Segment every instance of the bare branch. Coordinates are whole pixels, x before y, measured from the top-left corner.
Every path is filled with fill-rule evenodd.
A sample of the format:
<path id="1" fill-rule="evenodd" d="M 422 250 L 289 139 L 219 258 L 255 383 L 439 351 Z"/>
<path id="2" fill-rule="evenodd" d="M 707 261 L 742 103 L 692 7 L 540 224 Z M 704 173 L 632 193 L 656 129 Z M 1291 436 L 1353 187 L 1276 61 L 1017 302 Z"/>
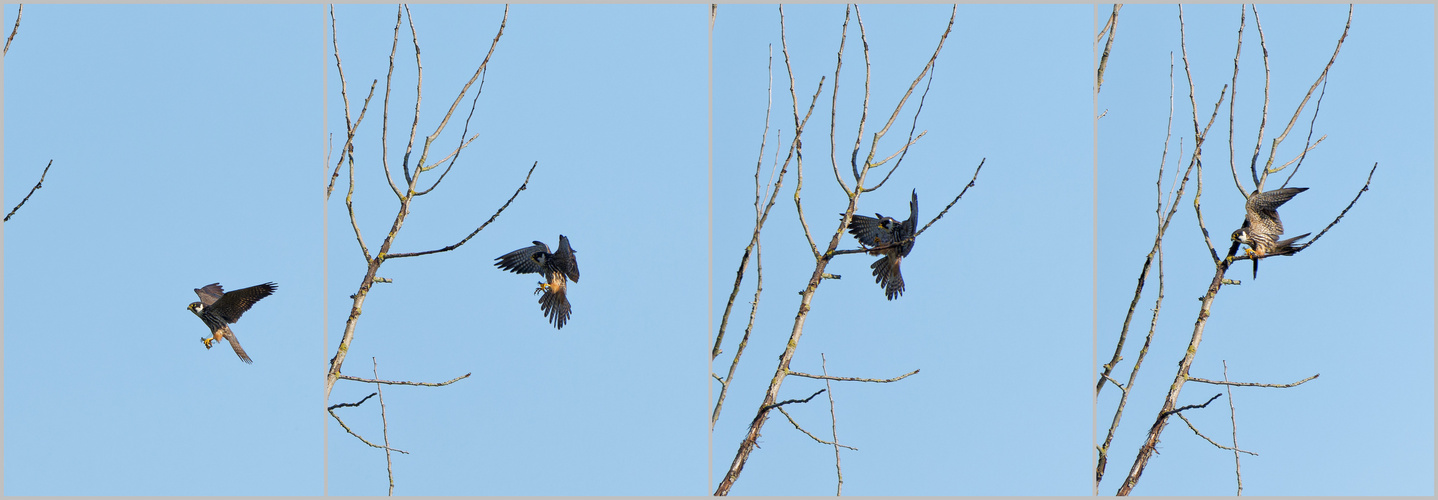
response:
<path id="1" fill-rule="evenodd" d="M 785 405 L 799 403 L 806 403 L 808 402 L 818 395 L 825 392 L 825 390 L 819 390 L 812 394 L 808 397 L 803 399 L 791 399 L 765 406 L 765 409 L 771 410 Z"/>
<path id="2" fill-rule="evenodd" d="M 832 439 L 831 443 L 834 448 L 837 479 L 836 496 L 842 495 L 842 491 L 843 479 L 840 456 L 839 445 L 837 442 L 837 420 L 832 390 L 830 382 L 827 378 L 825 382 L 831 417 L 831 433 Z M 821 352 L 821 368 L 825 376 L 827 376 L 827 361 L 825 355 Z"/>
<path id="3" fill-rule="evenodd" d="M 915 136 L 914 133 L 916 129 L 918 119 L 921 114 L 928 93 L 931 87 L 934 72 L 930 72 L 926 85 L 913 118 L 909 135 L 910 139 L 904 146 L 894 153 L 880 161 L 872 164 L 871 167 L 875 167 L 880 166 L 897 156 L 899 157 L 895 164 L 878 184 L 870 188 L 865 189 L 866 192 L 874 191 L 883 186 L 894 172 L 902 163 L 903 159 L 912 145 L 925 135 L 927 131 L 922 132 Z"/>
<path id="4" fill-rule="evenodd" d="M 1196 377 L 1188 376 L 1186 380 L 1202 383 L 1225 386 L 1256 387 L 1279 388 L 1289 388 L 1297 386 L 1319 377 L 1319 373 L 1314 375 L 1293 383 L 1285 384 L 1257 383 L 1245 382 L 1231 382 L 1226 380 L 1222 381 L 1217 381 Z"/>
<path id="5" fill-rule="evenodd" d="M 1364 185 L 1350 202 L 1331 223 L 1305 244 L 1304 243 L 1303 248 L 1307 248 L 1311 246 L 1339 222 L 1354 205 L 1364 192 L 1368 191 L 1370 186 L 1372 177 L 1378 165 L 1376 162 L 1370 171 Z"/>
<path id="6" fill-rule="evenodd" d="M 1305 148 L 1300 153 L 1297 158 L 1272 169 L 1273 172 L 1278 172 L 1283 170 L 1289 165 L 1298 162 L 1280 187 L 1286 187 L 1293 177 L 1301 167 L 1302 161 L 1308 152 L 1318 145 L 1312 139 L 1317 117 L 1319 116 L 1321 109 L 1321 105 L 1323 98 L 1326 94 L 1326 85 L 1327 81 L 1325 78 L 1318 97 L 1315 103 L 1315 111 L 1311 118 L 1308 132 L 1305 143 Z M 1327 135 L 1320 137 L 1318 143 L 1322 141 Z"/>
<path id="7" fill-rule="evenodd" d="M 453 250 L 463 245 L 499 217 L 508 206 L 512 203 L 519 193 L 527 189 L 527 185 L 533 172 L 537 166 L 537 160 L 528 172 L 524 181 L 521 185 L 514 193 L 492 216 L 459 242 L 439 249 L 419 252 L 386 254 L 383 258 L 394 258 L 411 257 L 443 252 Z"/>
<path id="8" fill-rule="evenodd" d="M 1100 93 L 1103 81 L 1103 77 L 1112 46 L 1116 35 L 1116 27 L 1117 15 L 1124 4 L 1115 4 L 1111 14 L 1103 29 L 1099 32 L 1098 37 L 1102 38 L 1106 30 L 1108 33 L 1108 39 L 1106 43 L 1098 66 L 1096 78 L 1095 93 Z"/>
<path id="9" fill-rule="evenodd" d="M 784 414 L 794 427 L 815 441 L 822 444 L 847 448 L 858 452 L 857 448 L 846 445 L 839 444 L 819 438 L 803 428 L 782 408 L 776 408 L 783 414 Z"/>
<path id="10" fill-rule="evenodd" d="M 341 426 L 346 432 L 355 437 L 365 444 L 372 447 L 389 451 L 393 451 L 405 454 L 409 454 L 408 452 L 401 450 L 375 444 L 370 442 L 352 430 L 347 425 L 333 410 L 343 407 L 357 407 L 362 404 L 371 397 L 375 396 L 377 393 L 372 393 L 358 402 L 353 404 L 345 403 L 338 404 L 328 407 L 327 411 Z"/>
<path id="11" fill-rule="evenodd" d="M 13 208 L 11 212 L 4 217 L 3 221 L 6 222 L 25 204 L 34 192 L 42 187 L 43 181 L 53 163 L 53 159 L 51 159 L 43 171 L 42 174 L 37 182 L 22 200 L 22 201 Z"/>
<path id="12" fill-rule="evenodd" d="M 1207 441 L 1214 446 L 1222 449 L 1245 453 L 1255 456 L 1258 455 L 1255 453 L 1219 444 L 1200 432 L 1183 414 L 1177 414 L 1189 427 L 1195 434 Z"/>
<path id="13" fill-rule="evenodd" d="M 794 376 L 813 379 L 839 381 L 849 381 L 879 383 L 889 383 L 898 381 L 919 373 L 920 369 L 917 369 L 902 375 L 887 379 L 860 378 L 856 377 L 847 377 L 831 376 L 826 373 L 823 375 L 816 375 L 790 370 L 788 374 Z"/>
<path id="14" fill-rule="evenodd" d="M 372 84 L 369 94 L 366 98 L 358 119 L 351 123 L 350 116 L 350 107 L 347 95 L 347 84 L 337 43 L 337 31 L 333 4 L 330 9 L 332 41 L 336 65 L 339 72 L 341 94 L 344 106 L 346 121 L 347 139 L 326 190 L 326 201 L 331 194 L 340 169 L 346 157 L 353 163 L 353 140 L 359 124 L 363 120 L 369 102 L 373 95 L 374 89 L 377 83 L 377 78 Z"/>
<path id="15" fill-rule="evenodd" d="M 439 163 L 449 160 L 449 164 L 446 168 L 430 187 L 421 191 L 416 192 L 416 196 L 427 194 L 437 187 L 440 182 L 445 178 L 456 162 L 461 151 L 468 147 L 479 136 L 478 132 L 467 140 L 463 139 L 468 133 L 468 129 L 477 105 L 477 100 L 480 96 L 485 82 L 485 76 L 481 74 L 480 84 L 472 100 L 471 109 L 465 121 L 465 125 L 460 137 L 461 141 L 459 145 L 445 157 L 430 166 L 418 168 L 417 172 L 429 170 L 437 167 Z M 487 73 L 487 68 L 484 73 Z"/>
<path id="16" fill-rule="evenodd" d="M 1303 100 L 1301 101 L 1283 132 L 1273 140 L 1270 147 L 1269 156 L 1259 183 L 1260 190 L 1273 163 L 1277 147 L 1284 139 L 1296 122 L 1307 102 L 1312 96 L 1314 91 L 1318 89 L 1320 84 L 1324 82 L 1342 47 L 1351 26 L 1352 12 L 1352 5 L 1350 5 L 1346 23 L 1343 31 L 1328 62 L 1308 91 Z"/>
<path id="17" fill-rule="evenodd" d="M 367 379 L 341 374 L 337 377 L 338 379 L 356 381 L 355 382 L 395 385 L 423 386 L 436 387 L 449 385 L 460 380 L 470 377 L 472 373 L 467 373 L 463 375 L 443 382 L 424 382 L 402 381 L 396 381 L 373 379 Z"/>
<path id="18" fill-rule="evenodd" d="M 982 158 L 973 175 L 970 182 L 966 184 L 959 194 L 937 215 L 914 234 L 915 238 L 924 232 L 933 224 L 943 217 L 952 206 L 966 193 L 967 189 L 975 186 L 977 176 L 986 162 L 986 158 Z"/>
<path id="19" fill-rule="evenodd" d="M 1232 396 L 1232 387 L 1230 386 L 1225 388 L 1230 408 L 1230 413 L 1233 444 L 1232 451 L 1234 452 L 1235 464 L 1235 471 L 1237 483 L 1237 495 L 1241 495 L 1242 489 L 1241 469 L 1240 458 L 1238 454 L 1239 450 L 1237 440 L 1236 411 Z M 1224 370 L 1223 370 L 1225 382 L 1227 380 L 1227 365 L 1225 359 L 1223 363 Z M 1193 428 L 1191 422 L 1189 427 Z"/>
<path id="20" fill-rule="evenodd" d="M 382 394 L 381 384 L 376 382 L 376 393 L 379 397 L 379 401 L 381 408 L 382 432 L 386 456 L 388 480 L 389 480 L 389 495 L 393 495 L 394 484 L 390 443 L 388 438 L 387 425 L 387 420 L 384 402 Z M 372 357 L 374 378 L 378 380 L 377 367 L 377 359 Z"/>
<path id="21" fill-rule="evenodd" d="M 12 32 L 7 39 L 3 49 L 3 54 L 0 55 L 8 55 L 8 48 L 18 32 L 18 28 L 23 12 L 23 4 L 19 4 L 17 11 L 17 16 Z"/>

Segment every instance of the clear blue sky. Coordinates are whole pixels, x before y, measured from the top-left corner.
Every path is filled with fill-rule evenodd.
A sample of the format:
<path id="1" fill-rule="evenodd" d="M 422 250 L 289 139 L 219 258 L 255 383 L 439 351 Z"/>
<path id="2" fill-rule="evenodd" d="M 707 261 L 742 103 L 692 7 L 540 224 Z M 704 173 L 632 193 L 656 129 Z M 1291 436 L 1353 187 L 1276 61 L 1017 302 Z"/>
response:
<path id="1" fill-rule="evenodd" d="M 362 399 L 374 387 L 342 380 L 326 402 L 321 384 L 364 270 L 338 187 L 328 202 L 321 197 L 345 129 L 324 6 L 157 6 L 29 5 L 5 66 L 4 210 L 17 204 L 53 157 L 46 184 L 4 228 L 4 475 L 7 494 L 243 495 L 384 494 L 385 456 L 343 432 L 322 407 Z M 794 212 L 792 170 L 764 234 L 765 288 L 753 336 L 710 442 L 709 313 L 718 321 L 752 223 L 753 171 L 765 112 L 769 45 L 774 45 L 774 107 L 765 162 L 793 132 L 775 5 L 721 5 L 714 30 L 713 185 L 707 172 L 708 6 L 513 6 L 469 130 L 480 135 L 439 188 L 415 203 L 392 251 L 426 251 L 456 242 L 491 215 L 539 161 L 528 187 L 498 220 L 455 252 L 386 262 L 364 309 L 344 373 L 393 379 L 437 381 L 474 373 L 448 388 L 384 387 L 389 430 L 398 495 L 704 495 L 722 477 L 774 371 L 813 263 Z M 843 451 L 844 494 L 1081 495 L 1092 491 L 1093 339 L 1106 360 L 1151 235 L 1153 179 L 1167 113 L 1167 53 L 1178 48 L 1173 6 L 1126 6 L 1099 105 L 1098 296 L 1094 296 L 1093 6 L 961 6 L 917 128 L 928 131 L 886 186 L 861 198 L 858 213 L 905 217 L 909 190 L 918 189 L 922 223 L 940 211 L 988 158 L 974 188 L 920 238 L 904 265 L 907 291 L 888 302 L 869 274 L 870 256 L 840 256 L 816 296 L 792 369 L 817 373 L 822 352 L 831 374 L 879 378 L 923 370 L 895 384 L 834 383 L 839 441 L 861 451 Z M 1324 374 L 1300 389 L 1238 389 L 1239 433 L 1247 494 L 1433 494 L 1432 7 L 1359 7 L 1316 126 L 1330 137 L 1310 155 L 1294 184 L 1312 188 L 1283 208 L 1294 235 L 1327 225 L 1379 161 L 1372 190 L 1320 244 L 1298 256 L 1266 260 L 1257 281 L 1242 262 L 1217 303 L 1193 373 L 1216 378 L 1226 358 L 1233 380 L 1284 381 Z M 1186 204 L 1170 231 L 1165 311 L 1100 492 L 1112 495 L 1171 378 L 1211 268 Z M 382 176 L 378 133 L 395 6 L 338 6 L 339 48 L 356 114 L 372 80 L 381 80 L 356 146 L 357 213 L 373 252 L 399 207 Z M 798 93 L 806 104 L 820 75 L 829 77 L 806 136 L 805 215 L 817 239 L 826 243 L 845 204 L 828 164 L 829 94 L 843 5 L 785 7 Z M 428 135 L 489 48 L 504 7 L 412 5 L 425 67 L 420 135 Z M 873 72 L 871 132 L 929 58 L 950 6 L 865 6 Z M 1332 50 L 1344 7 L 1260 8 L 1275 68 L 1271 124 L 1286 116 Z M 833 494 L 833 453 L 773 414 L 734 494 Z M 1232 494 L 1232 459 L 1174 422 L 1137 493 Z M 562 331 L 548 326 L 531 292 L 537 279 L 496 270 L 492 259 L 537 239 L 554 246 L 563 233 L 575 247 L 583 278 L 569 289 L 574 315 Z M 268 281 L 280 287 L 234 326 L 255 364 L 243 365 L 224 344 L 206 352 L 196 340 L 208 330 L 184 308 L 208 282 L 235 289 Z M 1231 68 L 1234 6 L 1188 8 L 1191 59 L 1203 67 L 1198 100 L 1209 107 Z M 402 27 L 390 108 L 390 165 L 399 165 L 413 110 L 414 46 Z M 1240 209 L 1219 143 L 1210 141 L 1205 196 L 1210 232 L 1226 236 Z M 863 80 L 856 24 L 851 23 L 838 112 L 840 149 L 852 143 Z M 367 439 L 381 440 L 378 400 L 338 412 Z M 746 317 L 754 277 L 747 277 L 717 371 L 725 371 Z M 828 401 L 786 407 L 811 432 L 828 435 Z M 1223 399 L 1191 416 L 1211 436 L 1228 436 Z M 1247 52 L 1239 105 L 1253 106 L 1259 95 L 1257 52 Z M 458 142 L 471 92 L 434 147 L 445 152 Z M 907 134 L 917 93 L 879 149 L 886 156 Z M 709 226 L 706 192 L 713 187 L 713 301 L 706 305 Z M 824 384 L 790 377 L 780 397 L 805 398 Z M 1107 388 L 1097 406 L 1103 432 L 1117 392 Z M 1191 134 L 1183 91 L 1173 130 Z M 1185 404 L 1218 391 L 1193 383 L 1184 392 Z M 1403 213 L 1402 225 L 1380 222 L 1385 213 Z M 1302 147 L 1296 130 L 1283 151 Z M 1401 240 L 1375 250 L 1376 237 Z"/>
<path id="2" fill-rule="evenodd" d="M 1322 376 L 1295 389 L 1234 388 L 1239 447 L 1259 454 L 1241 458 L 1245 495 L 1433 495 L 1433 7 L 1358 5 L 1349 35 L 1332 69 L 1312 137 L 1328 138 L 1309 154 L 1289 186 L 1309 188 L 1279 209 L 1288 236 L 1321 231 L 1357 193 L 1374 162 L 1379 164 L 1370 189 L 1340 223 L 1312 247 L 1295 256 L 1264 259 L 1254 280 L 1250 262 L 1238 262 L 1227 274 L 1244 284 L 1221 288 L 1191 372 L 1193 376 L 1222 380 L 1225 359 L 1230 380 L 1287 384 L 1318 373 Z M 1132 4 L 1123 8 L 1098 107 L 1108 114 L 1099 121 L 1099 237 L 1098 358 L 1107 363 L 1154 232 L 1155 182 L 1167 124 L 1170 52 L 1175 65 L 1174 127 L 1165 186 L 1177 162 L 1186 167 L 1193 142 L 1193 127 L 1179 44 L 1177 7 Z M 1213 275 L 1213 266 L 1195 219 L 1191 184 L 1165 239 L 1165 297 L 1156 336 L 1127 406 L 1100 494 L 1116 492 L 1161 404 L 1192 332 L 1200 298 Z M 1262 158 L 1330 57 L 1346 20 L 1347 5 L 1262 7 L 1258 8 L 1271 64 L 1272 91 Z M 1134 494 L 1233 495 L 1236 486 L 1232 453 L 1203 442 L 1180 420 L 1172 419 Z M 1188 51 L 1202 119 L 1206 121 L 1222 86 L 1231 82 L 1239 6 L 1185 6 Z M 1219 252 L 1227 252 L 1229 234 L 1241 223 L 1243 202 L 1228 167 L 1228 106 L 1225 102 L 1204 149 L 1203 218 Z M 1252 154 L 1263 97 L 1263 69 L 1258 33 L 1249 12 L 1239 76 L 1235 142 L 1246 189 L 1254 189 L 1243 159 Z M 1207 437 L 1232 443 L 1228 401 L 1221 397 L 1207 408 L 1185 413 Z M 1147 327 L 1156 290 L 1156 273 L 1138 307 L 1119 375 L 1125 381 Z M 1312 100 L 1278 152 L 1278 164 L 1302 152 L 1316 101 Z M 1099 440 L 1108 427 L 1120 391 L 1105 388 L 1098 403 Z M 1183 389 L 1179 405 L 1202 403 L 1223 388 L 1190 382 Z M 1289 171 L 1271 176 L 1265 189 L 1279 188 Z"/>

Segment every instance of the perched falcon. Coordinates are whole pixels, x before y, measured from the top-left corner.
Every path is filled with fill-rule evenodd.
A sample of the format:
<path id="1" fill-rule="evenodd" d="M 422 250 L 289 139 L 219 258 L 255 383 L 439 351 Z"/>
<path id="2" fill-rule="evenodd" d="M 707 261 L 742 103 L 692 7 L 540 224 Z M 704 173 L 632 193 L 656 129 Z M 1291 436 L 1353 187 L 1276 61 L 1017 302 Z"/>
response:
<path id="1" fill-rule="evenodd" d="M 1304 245 L 1294 246 L 1295 242 L 1312 233 L 1308 233 L 1281 241 L 1277 238 L 1283 234 L 1284 229 L 1276 209 L 1307 188 L 1282 188 L 1260 193 L 1256 190 L 1248 196 L 1245 206 L 1245 220 L 1242 226 L 1233 232 L 1230 239 L 1236 244 L 1244 244 L 1250 247 L 1244 251 L 1253 259 L 1253 275 L 1256 279 L 1258 259 L 1276 255 L 1291 255 L 1302 249 Z"/>
<path id="2" fill-rule="evenodd" d="M 250 309 L 256 302 L 274 293 L 277 287 L 275 283 L 271 282 L 226 293 L 217 282 L 194 290 L 201 300 L 191 303 L 187 308 L 202 320 L 212 332 L 212 337 L 202 337 L 202 341 L 207 349 L 222 338 L 228 340 L 235 352 L 244 363 L 252 363 L 251 359 L 242 348 L 229 324 L 237 322 L 243 313 Z"/>
<path id="3" fill-rule="evenodd" d="M 890 247 L 870 250 L 870 255 L 883 255 L 870 266 L 878 284 L 885 289 L 886 296 L 890 301 L 901 295 L 904 290 L 904 284 L 900 269 L 901 260 L 912 251 L 914 244 L 913 238 L 917 229 L 917 190 L 911 193 L 910 216 L 906 221 L 901 222 L 895 219 L 876 213 L 874 218 L 860 215 L 853 215 L 848 231 L 864 246 L 875 247 L 894 245 Z"/>
<path id="4" fill-rule="evenodd" d="M 495 266 L 501 269 L 519 274 L 540 273 L 547 281 L 541 281 L 534 293 L 541 294 L 539 303 L 544 314 L 557 329 L 562 329 L 571 315 L 571 306 L 566 297 L 566 278 L 577 283 L 580 275 L 574 253 L 566 236 L 560 234 L 557 252 L 550 253 L 549 248 L 545 243 L 533 240 L 533 246 L 519 249 L 496 258 Z"/>

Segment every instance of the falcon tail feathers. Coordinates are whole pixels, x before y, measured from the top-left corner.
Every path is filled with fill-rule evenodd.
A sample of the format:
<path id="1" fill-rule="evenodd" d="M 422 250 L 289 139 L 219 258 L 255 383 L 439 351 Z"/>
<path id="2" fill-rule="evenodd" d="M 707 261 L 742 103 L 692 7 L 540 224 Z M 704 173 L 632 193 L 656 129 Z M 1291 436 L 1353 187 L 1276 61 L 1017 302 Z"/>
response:
<path id="1" fill-rule="evenodd" d="M 540 306 L 544 314 L 557 329 L 561 329 L 567 322 L 571 314 L 571 307 L 565 293 L 562 289 L 555 290 L 552 288 L 545 291 L 539 299 Z"/>
<path id="2" fill-rule="evenodd" d="M 252 360 L 241 346 L 236 337 L 232 331 L 225 331 L 225 337 L 229 342 L 235 352 L 242 361 L 248 364 L 252 364 Z"/>
<path id="3" fill-rule="evenodd" d="M 877 282 L 885 289 L 885 293 L 888 300 L 893 300 L 902 294 L 904 290 L 904 284 L 900 269 L 902 259 L 887 255 L 870 264 Z"/>

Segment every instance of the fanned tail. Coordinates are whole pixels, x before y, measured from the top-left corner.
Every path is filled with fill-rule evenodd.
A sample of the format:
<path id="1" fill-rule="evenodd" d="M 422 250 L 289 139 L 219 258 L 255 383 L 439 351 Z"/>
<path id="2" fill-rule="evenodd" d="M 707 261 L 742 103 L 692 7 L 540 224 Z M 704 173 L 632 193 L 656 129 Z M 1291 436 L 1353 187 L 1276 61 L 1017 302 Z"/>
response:
<path id="1" fill-rule="evenodd" d="M 571 314 L 571 307 L 564 290 L 560 289 L 550 288 L 545 291 L 539 300 L 543 313 L 557 329 L 561 329 L 567 322 Z"/>
<path id="2" fill-rule="evenodd" d="M 893 256 L 886 255 L 870 265 L 877 282 L 885 289 L 887 300 L 893 300 L 903 294 L 904 284 L 900 269 L 901 258 Z"/>

